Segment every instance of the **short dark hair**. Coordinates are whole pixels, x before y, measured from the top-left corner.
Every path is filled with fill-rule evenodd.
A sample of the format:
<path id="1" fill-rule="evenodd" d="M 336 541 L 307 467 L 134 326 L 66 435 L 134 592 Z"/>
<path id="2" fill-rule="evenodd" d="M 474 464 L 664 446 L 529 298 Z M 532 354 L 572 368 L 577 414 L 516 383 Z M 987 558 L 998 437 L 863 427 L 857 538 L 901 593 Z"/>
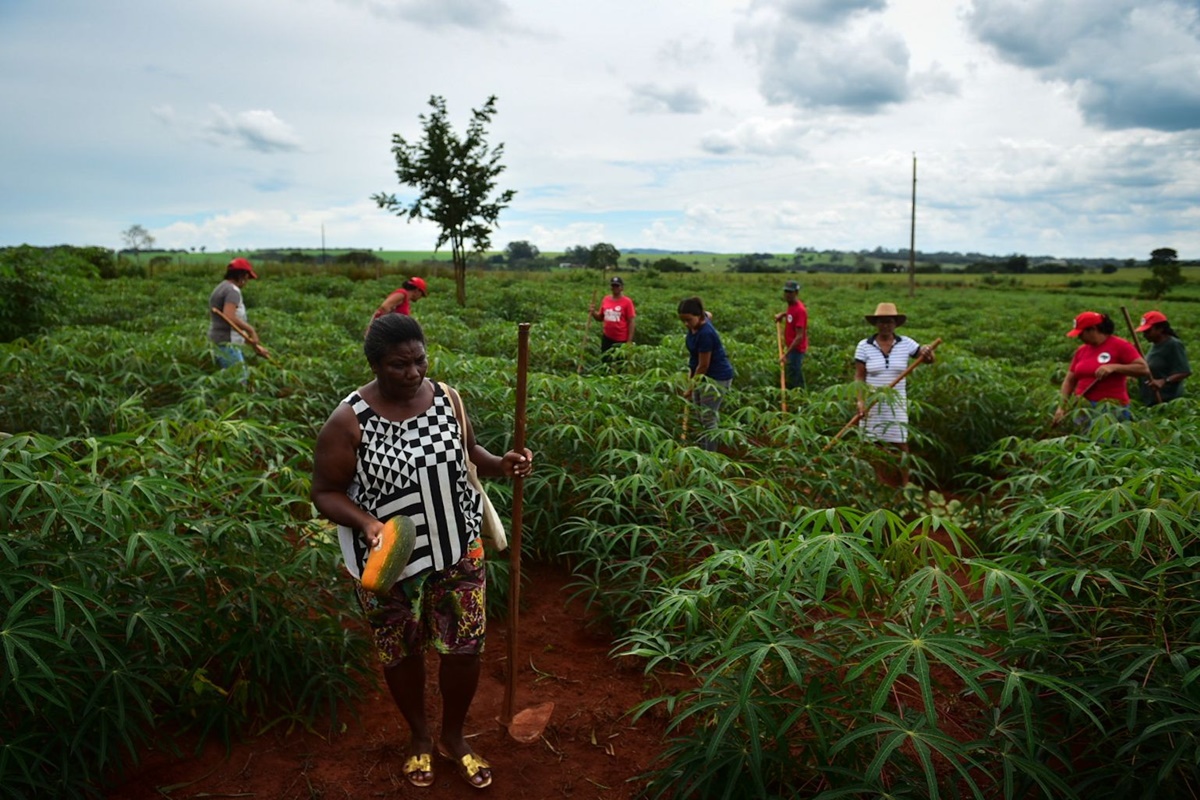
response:
<path id="1" fill-rule="evenodd" d="M 681 315 L 686 314 L 704 317 L 705 313 L 702 301 L 698 296 L 683 299 L 679 304 L 677 313 Z"/>
<path id="2" fill-rule="evenodd" d="M 403 314 L 389 313 L 375 319 L 371 324 L 364 339 L 363 351 L 369 364 L 376 365 L 380 362 L 392 346 L 413 341 L 419 341 L 424 345 L 426 341 L 422 327 L 413 317 Z"/>
<path id="3" fill-rule="evenodd" d="M 1109 316 L 1105 314 L 1101 314 L 1103 320 L 1095 326 L 1099 332 L 1105 335 L 1112 335 L 1115 331 L 1115 324 Z"/>

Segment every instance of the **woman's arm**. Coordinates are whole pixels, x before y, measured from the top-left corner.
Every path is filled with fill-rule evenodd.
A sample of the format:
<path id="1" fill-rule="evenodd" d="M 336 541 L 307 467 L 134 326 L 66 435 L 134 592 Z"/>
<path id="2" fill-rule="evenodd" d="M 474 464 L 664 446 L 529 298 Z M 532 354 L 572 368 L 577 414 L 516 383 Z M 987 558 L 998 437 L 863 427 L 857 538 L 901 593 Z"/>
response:
<path id="1" fill-rule="evenodd" d="M 403 303 L 408 298 L 408 293 L 403 289 L 398 289 L 386 297 L 375 313 L 375 316 L 380 316 L 387 313 L 391 313 L 395 308 Z"/>
<path id="2" fill-rule="evenodd" d="M 222 310 L 227 322 L 247 341 L 259 355 L 269 358 L 270 354 L 262 345 L 256 330 L 250 323 L 237 317 L 237 304 L 226 302 Z"/>
<path id="3" fill-rule="evenodd" d="M 335 523 L 362 531 L 370 547 L 375 547 L 384 524 L 365 511 L 349 498 L 347 491 L 353 479 L 357 461 L 357 449 L 361 440 L 361 431 L 352 408 L 342 403 L 335 409 L 318 434 L 314 455 L 314 464 L 310 497 L 321 515 Z"/>
<path id="4" fill-rule="evenodd" d="M 1098 367 L 1095 373 L 1097 381 L 1114 373 L 1132 377 L 1151 377 L 1150 369 L 1143 357 L 1139 357 L 1126 364 L 1105 364 Z"/>
<path id="5" fill-rule="evenodd" d="M 861 361 L 856 361 L 854 379 L 856 383 L 856 404 L 858 413 L 862 414 L 866 412 L 865 398 L 866 364 Z"/>
<path id="6" fill-rule="evenodd" d="M 1066 407 L 1075 390 L 1079 377 L 1074 371 L 1069 369 L 1060 388 L 1060 401 L 1053 415 L 1053 423 L 1056 424 L 1063 419 L 1066 413 Z M 1097 376 L 1096 380 L 1100 380 Z"/>
<path id="7" fill-rule="evenodd" d="M 1190 371 L 1174 373 L 1160 379 L 1152 379 L 1148 380 L 1148 385 L 1157 389 L 1163 388 L 1168 384 L 1178 384 L 1190 376 Z"/>

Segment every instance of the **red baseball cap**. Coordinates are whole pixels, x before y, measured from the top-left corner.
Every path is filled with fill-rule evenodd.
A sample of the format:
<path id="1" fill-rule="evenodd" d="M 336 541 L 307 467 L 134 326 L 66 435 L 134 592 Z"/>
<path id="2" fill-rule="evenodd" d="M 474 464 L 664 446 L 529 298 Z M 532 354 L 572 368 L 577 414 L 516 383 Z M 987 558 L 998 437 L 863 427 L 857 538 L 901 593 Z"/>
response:
<path id="1" fill-rule="evenodd" d="M 1076 337 L 1085 329 L 1099 325 L 1103 321 L 1104 316 L 1098 312 L 1086 311 L 1074 318 L 1074 328 L 1065 335 L 1071 337 Z"/>
<path id="2" fill-rule="evenodd" d="M 254 271 L 251 264 L 247 259 L 238 257 L 234 259 L 228 264 L 228 270 L 243 271 L 248 272 L 251 279 L 257 279 L 258 277 Z"/>
<path id="3" fill-rule="evenodd" d="M 1136 329 L 1137 332 L 1144 332 L 1157 324 L 1167 322 L 1167 317 L 1162 313 L 1156 310 L 1148 312 L 1142 316 L 1139 326 Z"/>
<path id="4" fill-rule="evenodd" d="M 424 279 L 420 277 L 411 277 L 407 283 L 410 283 L 415 287 L 421 290 L 424 294 L 428 295 L 427 285 Z"/>

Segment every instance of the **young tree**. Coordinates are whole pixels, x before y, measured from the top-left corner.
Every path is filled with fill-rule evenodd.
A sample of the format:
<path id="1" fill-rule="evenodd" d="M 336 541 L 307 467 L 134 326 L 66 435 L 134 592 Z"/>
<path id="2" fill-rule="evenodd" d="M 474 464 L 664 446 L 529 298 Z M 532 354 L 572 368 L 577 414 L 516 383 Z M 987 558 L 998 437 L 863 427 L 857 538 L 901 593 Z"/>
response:
<path id="1" fill-rule="evenodd" d="M 586 266 L 590 264 L 591 260 L 591 248 L 583 245 L 578 245 L 567 248 L 563 253 L 561 259 L 563 262 L 580 266 Z"/>
<path id="2" fill-rule="evenodd" d="M 141 224 L 134 224 L 129 228 L 121 232 L 121 236 L 127 248 L 133 250 L 137 259 L 140 264 L 140 250 L 152 248 L 156 240 Z"/>
<path id="3" fill-rule="evenodd" d="M 1153 276 L 1142 281 L 1141 291 L 1147 294 L 1154 299 L 1159 299 L 1174 287 L 1181 284 L 1186 280 L 1181 274 L 1177 251 L 1171 248 L 1158 248 L 1151 252 L 1149 265 Z"/>
<path id="4" fill-rule="evenodd" d="M 497 176 L 506 169 L 500 162 L 504 144 L 488 147 L 485 128 L 496 112 L 496 96 L 491 96 L 481 109 L 474 109 L 465 137 L 460 139 L 448 121 L 444 97 L 434 95 L 428 100 L 433 113 L 420 115 L 424 133 L 422 141 L 411 143 L 398 133 L 392 137 L 397 176 L 401 184 L 415 188 L 419 195 L 409 203 L 403 203 L 393 194 L 379 193 L 371 196 L 379 207 L 409 219 L 429 219 L 441 228 L 435 247 L 439 249 L 447 242 L 451 243 L 458 305 L 466 305 L 465 281 L 468 241 L 478 254 L 489 249 L 491 232 L 501 212 L 517 193 L 513 189 L 494 194 Z"/>
<path id="5" fill-rule="evenodd" d="M 596 269 L 603 271 L 614 270 L 618 265 L 620 256 L 620 252 L 612 244 L 601 242 L 593 246 L 590 251 L 588 262 L 589 268 Z"/>
<path id="6" fill-rule="evenodd" d="M 538 258 L 540 254 L 539 248 L 525 240 L 509 242 L 505 249 L 505 254 L 510 265 L 515 265 L 524 261 L 530 261 Z"/>

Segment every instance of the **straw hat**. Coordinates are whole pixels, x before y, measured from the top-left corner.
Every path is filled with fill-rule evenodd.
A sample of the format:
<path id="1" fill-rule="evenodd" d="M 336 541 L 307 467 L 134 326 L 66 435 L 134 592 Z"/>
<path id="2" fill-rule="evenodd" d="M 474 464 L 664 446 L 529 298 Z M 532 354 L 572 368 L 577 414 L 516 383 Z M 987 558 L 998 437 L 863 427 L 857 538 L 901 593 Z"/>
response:
<path id="1" fill-rule="evenodd" d="M 907 318 L 905 314 L 900 314 L 893 303 L 879 303 L 876 308 L 873 314 L 865 316 L 865 320 L 871 324 L 875 324 L 879 317 L 891 317 L 895 319 L 897 327 L 905 323 Z"/>

